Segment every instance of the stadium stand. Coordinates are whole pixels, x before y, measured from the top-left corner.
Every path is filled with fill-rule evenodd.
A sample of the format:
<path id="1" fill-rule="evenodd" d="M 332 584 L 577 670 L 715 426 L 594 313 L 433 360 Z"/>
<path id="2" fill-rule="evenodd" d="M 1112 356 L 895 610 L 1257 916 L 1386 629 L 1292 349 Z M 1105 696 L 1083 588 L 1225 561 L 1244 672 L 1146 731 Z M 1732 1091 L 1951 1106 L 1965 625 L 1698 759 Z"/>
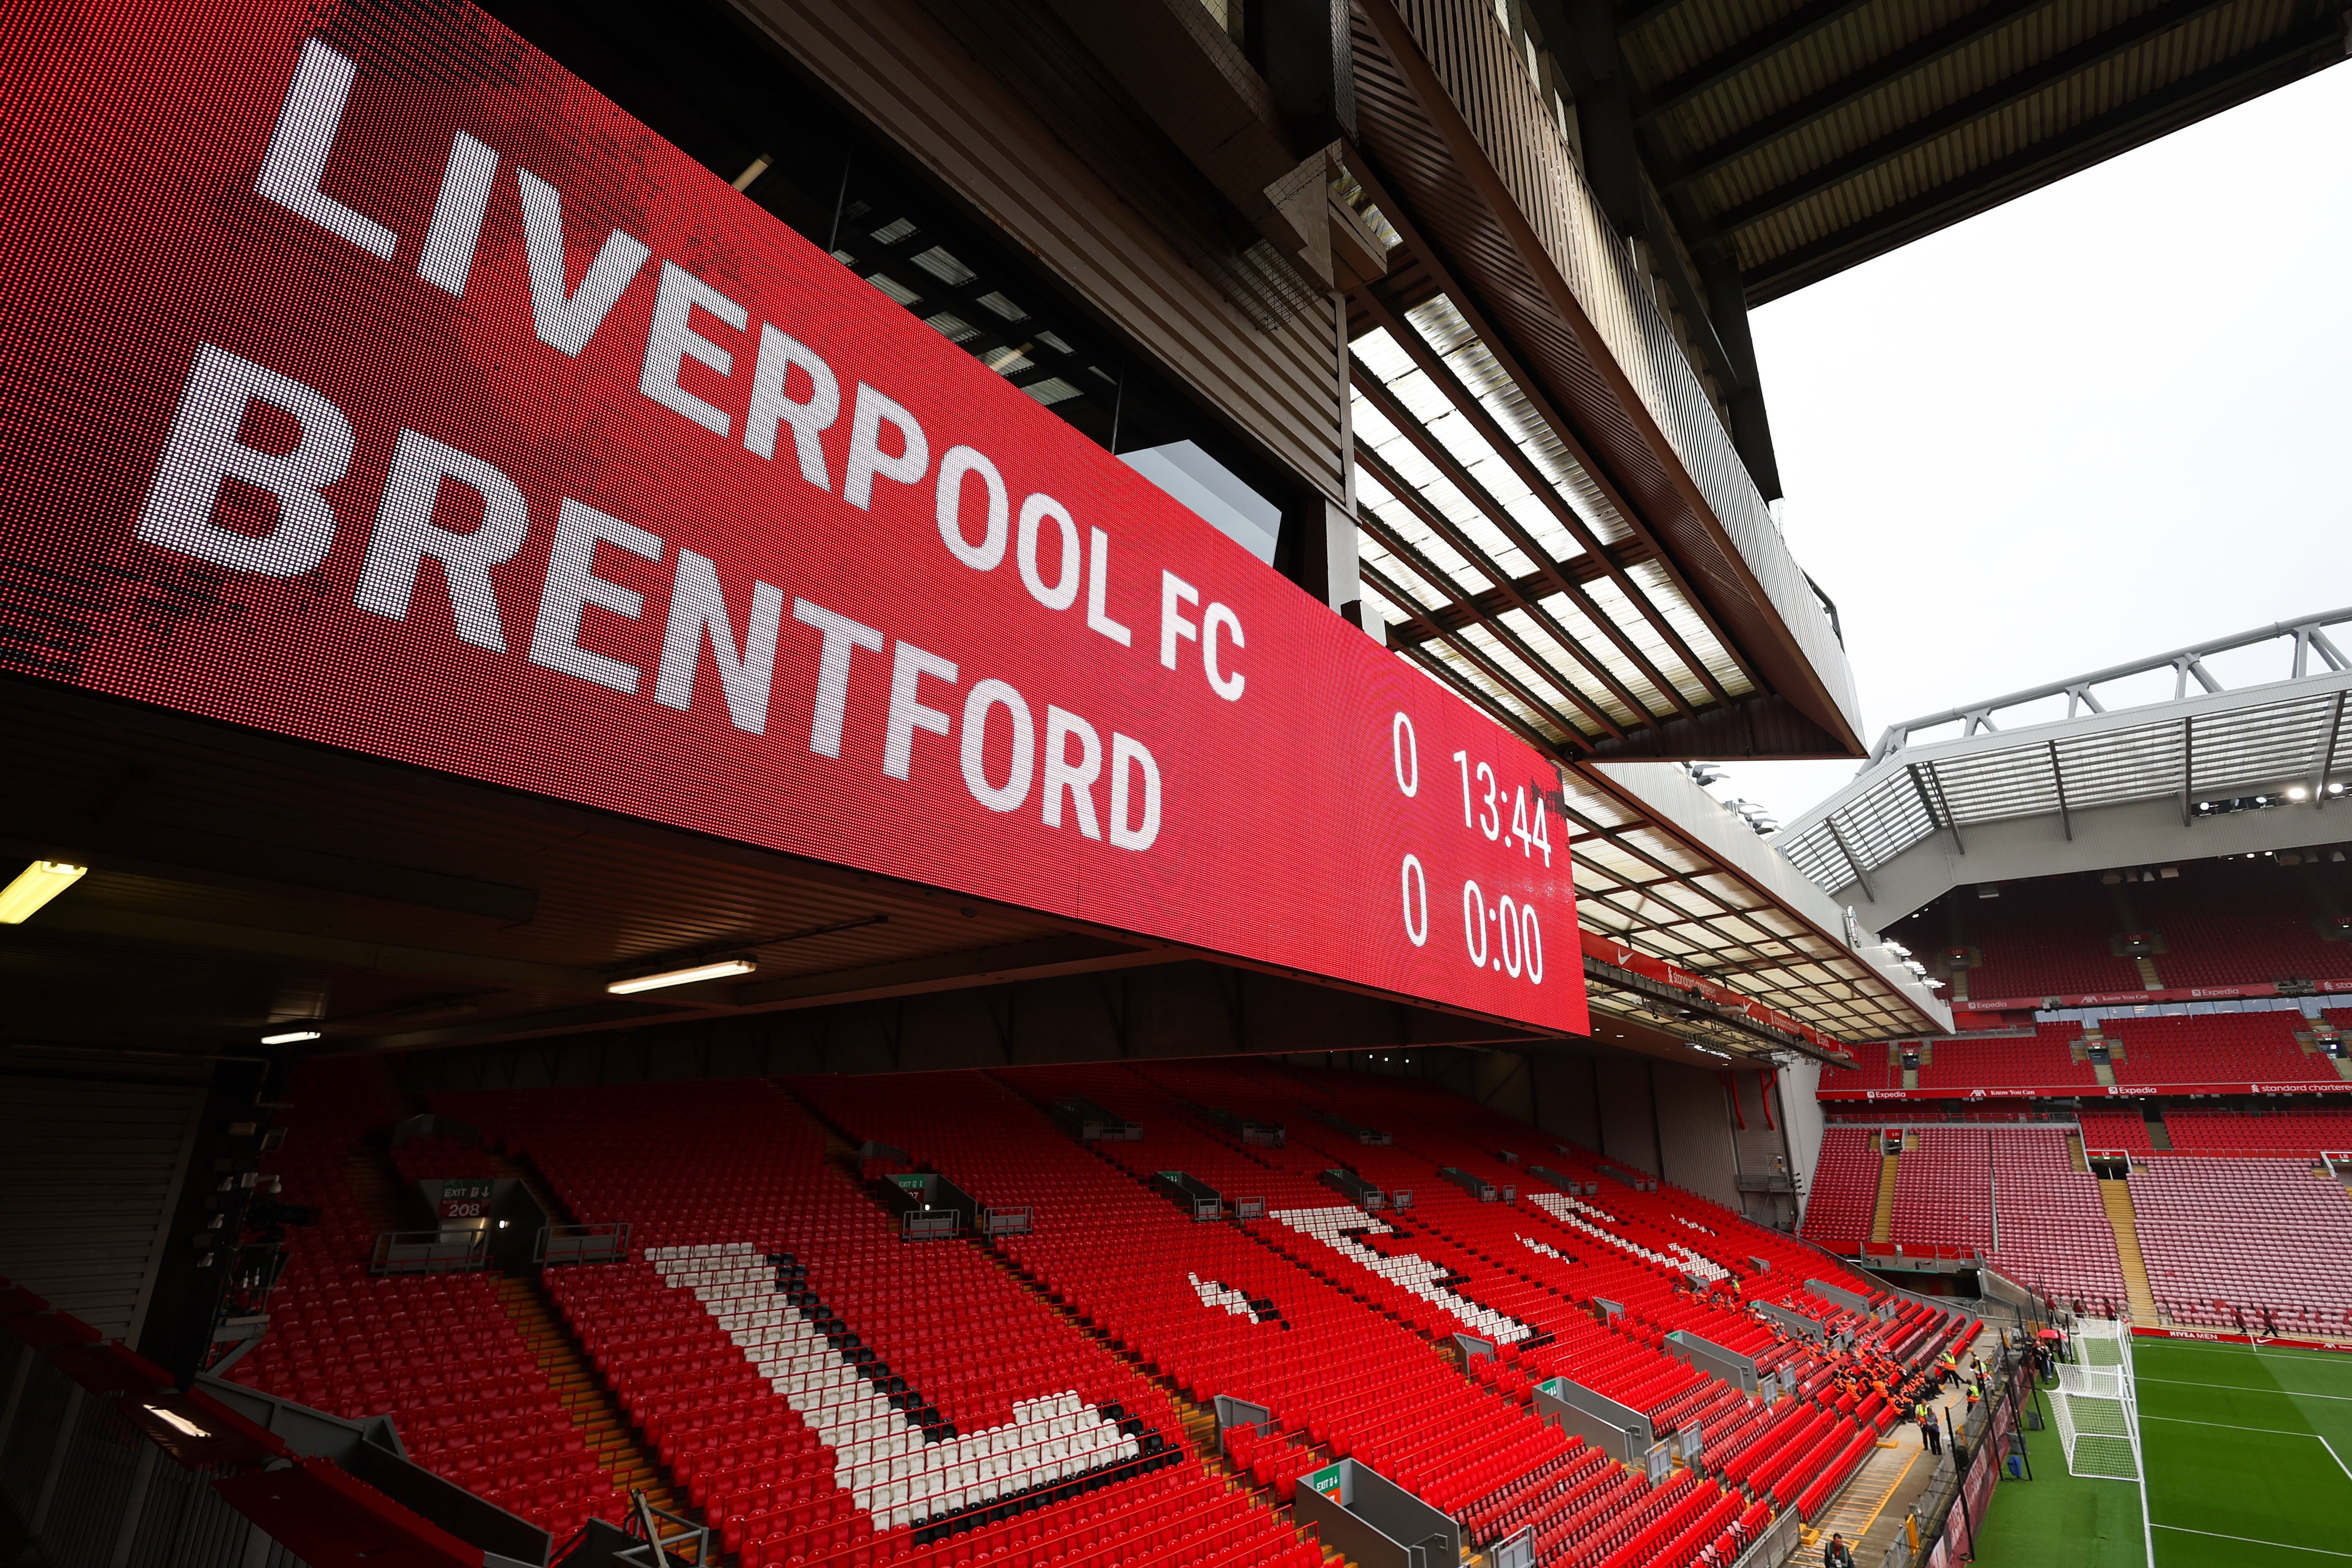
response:
<path id="1" fill-rule="evenodd" d="M 2205 1092 L 2218 1086 L 2334 1085 L 2347 1081 L 2332 1059 L 2297 1040 L 2314 1024 L 2298 1009 L 2280 1008 L 2261 1011 L 2182 1016 L 2108 1016 L 2100 1028 L 2113 1053 L 2112 1083 L 2126 1090 Z M 2084 1025 L 2060 1021 L 2040 1025 L 2034 1035 L 1930 1041 L 1914 1089 L 1922 1098 L 1940 1089 L 1960 1099 L 1976 1090 L 2032 1091 L 2056 1098 L 2105 1088 L 2093 1061 L 2073 1059 L 2073 1044 L 2084 1038 Z M 1903 1069 L 1880 1058 L 1881 1046 L 1856 1052 L 1870 1058 L 1852 1068 L 1824 1067 L 1819 1086 L 1825 1096 L 1904 1089 Z M 2328 1009 L 2323 1016 L 2338 1028 L 2352 1025 L 2352 1013 Z"/>
<path id="2" fill-rule="evenodd" d="M 2343 910 L 2352 900 L 2352 864 L 2306 854 L 2236 858 L 2185 861 L 2164 876 L 2145 868 L 2004 882 L 1996 900 L 1966 897 L 1958 906 L 1965 936 L 1956 942 L 1948 900 L 1892 924 L 1887 933 L 1922 953 L 1945 953 L 1956 945 L 1973 948 L 1975 961 L 1966 971 L 1965 992 L 1969 1000 L 1994 1000 L 2269 984 L 2290 976 L 2316 983 L 2352 981 L 2352 943 L 2344 940 Z M 2114 952 L 2114 939 L 2130 933 L 2156 939 L 2146 965 Z"/>
<path id="3" fill-rule="evenodd" d="M 1906 1146 L 1898 1158 L 1892 1240 L 1914 1247 L 1963 1247 L 1980 1254 L 1991 1249 L 1991 1156 L 1988 1132 L 1978 1128 L 1928 1128 L 1918 1131 L 1916 1147 Z"/>
<path id="4" fill-rule="evenodd" d="M 2308 1153 L 2352 1150 L 2352 1110 L 2300 1110 L 2260 1114 L 2224 1111 L 2172 1111 L 2165 1120 L 2174 1150 L 2217 1153 L 2227 1152 Z"/>
<path id="5" fill-rule="evenodd" d="M 1969 933 L 1981 962 L 1969 969 L 1966 990 L 1969 997 L 2003 998 L 2141 990 L 2144 979 L 2133 961 L 2112 953 L 2108 936 L 2120 929 L 2112 901 L 2093 879 L 2053 878 L 2002 884 L 1997 912 L 1973 921 Z M 1906 943 L 1933 952 L 1948 945 L 1944 930 L 1931 929 L 1941 917 L 1937 910 L 1896 926 Z"/>
<path id="6" fill-rule="evenodd" d="M 343 1417 L 389 1415 L 397 1426 L 410 1458 L 562 1538 L 573 1533 L 589 1516 L 619 1519 L 624 1502 L 599 1467 L 485 1273 L 375 1278 L 368 1261 L 380 1231 L 405 1229 L 398 1208 L 370 1214 L 346 1173 L 346 1162 L 393 1119 L 393 1109 L 373 1094 L 366 1067 L 346 1058 L 310 1064 L 296 1077 L 287 1141 L 271 1163 L 289 1200 L 319 1207 L 319 1224 L 289 1232 L 287 1264 L 271 1299 L 272 1331 L 257 1350 L 232 1368 L 234 1380 Z"/>
<path id="7" fill-rule="evenodd" d="M 2100 1200 L 2095 1178 L 2074 1166 L 2063 1126 L 1994 1127 L 1988 1131 L 1994 1179 L 1999 1245 L 1990 1260 L 2005 1276 L 2044 1294 L 2101 1304 L 2127 1300 L 2127 1289 L 2118 1259 L 2115 1237 Z"/>
<path id="8" fill-rule="evenodd" d="M 2109 1021 L 2105 1033 L 2124 1043 L 2124 1056 L 2113 1065 L 2117 1084 L 2141 1088 L 2240 1081 L 2333 1083 L 2343 1081 L 2328 1058 L 2303 1050 L 2294 1033 L 2310 1026 L 2298 1011 L 2275 1011 Z"/>
<path id="9" fill-rule="evenodd" d="M 2322 938 L 2319 929 L 2352 895 L 2346 865 L 2311 856 L 2290 868 L 2273 857 L 2189 863 L 2179 867 L 2180 877 L 2128 884 L 2126 889 L 2142 928 L 2162 933 L 2167 950 L 2153 960 L 2168 987 L 2214 986 L 2271 982 L 2290 974 L 2315 981 L 2352 979 L 2352 945 Z"/>
<path id="10" fill-rule="evenodd" d="M 1937 1040 L 1918 1071 L 1916 1087 L 1922 1089 L 1953 1089 L 2074 1087 L 2093 1086 L 2098 1081 L 2091 1063 L 2072 1059 L 2071 1044 L 2083 1034 L 2079 1026 L 2060 1025 L 2042 1027 L 2032 1038 L 2014 1037 L 1981 1040 Z"/>
<path id="11" fill-rule="evenodd" d="M 1826 1128 L 1801 1233 L 1814 1243 L 1844 1256 L 1858 1255 L 1871 1230 L 1881 1164 L 1873 1133 L 1861 1127 L 1832 1126 Z"/>
<path id="12" fill-rule="evenodd" d="M 635 1226 L 628 1259 L 547 1268 L 544 1294 L 678 1498 L 743 1565 L 1316 1563 L 1321 1553 L 1279 1513 L 1308 1470 L 1353 1457 L 1453 1515 L 1480 1542 L 1530 1530 L 1540 1563 L 1613 1568 L 1727 1560 L 1780 1510 L 1814 1518 L 1896 1416 L 1881 1380 L 1969 1339 L 1971 1319 L 1910 1301 L 1882 1320 L 1812 1295 L 1808 1277 L 1891 1302 L 1878 1286 L 1697 1195 L 1654 1183 L 1421 1083 L 1245 1062 L 448 1093 L 428 1107 L 482 1136 L 383 1142 L 404 1110 L 363 1068 L 306 1068 L 278 1166 L 289 1197 L 324 1211 L 297 1243 L 278 1330 L 234 1372 L 242 1382 L 343 1414 L 389 1414 L 419 1460 L 566 1538 L 590 1515 L 616 1518 L 624 1503 L 551 1391 L 487 1273 L 377 1279 L 365 1259 L 398 1213 L 361 1173 L 526 1174 L 564 1221 Z M 1661 1436 L 1701 1426 L 1707 1457 L 1655 1484 L 1536 1418 L 1535 1385 L 1563 1374 L 1648 1414 Z M 936 1174 L 1021 1226 L 987 1243 L 906 1240 L 894 1177 Z M 1799 1396 L 1769 1406 L 1669 1353 L 1672 1331 L 1694 1331 L 1791 1381 Z M 1236 1221 L 1199 1224 L 1152 1184 L 1171 1167 L 1266 1205 Z M 1076 1093 L 1145 1127 L 1141 1141 L 1076 1142 L 1052 1120 L 1052 1102 Z M 1856 1360 L 1835 1360 L 1754 1306 L 1764 1300 L 1857 1342 Z M 1202 1407 L 1224 1394 L 1269 1408 L 1269 1427 L 1217 1437 Z M 1367 1214 L 1323 1180 L 1339 1168 L 1411 1205 Z M 1496 1346 L 1465 1363 L 1450 1351 L 1458 1331 Z"/>
<path id="13" fill-rule="evenodd" d="M 2266 1309 L 2280 1331 L 2352 1332 L 2352 1195 L 2334 1179 L 2315 1174 L 2307 1162 L 2255 1158 L 2221 1160 L 2155 1153 L 2135 1171 L 2129 1183 L 2141 1247 L 2158 1303 L 2176 1321 L 2221 1327 L 2242 1325 Z"/>
<path id="14" fill-rule="evenodd" d="M 2105 1151 L 2147 1152 L 2153 1147 L 2145 1118 L 2137 1111 L 2096 1111 L 2086 1109 L 2080 1113 L 2080 1131 L 2086 1151 Z"/>

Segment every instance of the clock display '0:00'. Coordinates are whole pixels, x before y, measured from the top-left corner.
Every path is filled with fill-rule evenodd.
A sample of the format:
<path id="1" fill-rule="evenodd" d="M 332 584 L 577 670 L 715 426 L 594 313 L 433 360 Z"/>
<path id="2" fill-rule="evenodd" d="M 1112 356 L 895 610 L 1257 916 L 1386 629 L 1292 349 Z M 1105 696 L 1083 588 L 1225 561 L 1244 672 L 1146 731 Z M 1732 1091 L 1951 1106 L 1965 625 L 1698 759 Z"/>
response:
<path id="1" fill-rule="evenodd" d="M 1474 967 L 1495 969 L 1534 984 L 1542 984 L 1544 965 L 1540 921 L 1535 906 L 1505 894 L 1490 906 L 1476 880 L 1465 880 L 1462 892 L 1465 955 Z M 1404 855 L 1400 874 L 1402 921 L 1407 937 L 1417 947 L 1425 945 L 1430 931 L 1426 872 L 1416 854 Z"/>

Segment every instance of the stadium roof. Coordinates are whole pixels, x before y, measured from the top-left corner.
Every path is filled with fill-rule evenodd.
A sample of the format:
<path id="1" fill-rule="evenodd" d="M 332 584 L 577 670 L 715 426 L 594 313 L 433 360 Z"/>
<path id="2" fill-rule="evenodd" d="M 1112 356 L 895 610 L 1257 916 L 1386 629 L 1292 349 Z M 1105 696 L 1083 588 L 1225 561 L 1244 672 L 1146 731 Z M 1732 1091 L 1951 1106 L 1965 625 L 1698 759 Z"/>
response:
<path id="1" fill-rule="evenodd" d="M 1631 75 L 1632 117 L 1648 174 L 1691 252 L 1721 246 L 1732 251 L 1751 305 L 1773 299 L 2343 59 L 2347 44 L 2341 0 L 2173 0 L 2120 5 L 2103 0 L 1988 0 L 1970 5 L 1901 0 L 1619 0 L 1618 45 Z M 1538 11 L 1574 12 L 1579 0 L 1538 0 Z"/>
<path id="2" fill-rule="evenodd" d="M 1788 551 L 1756 482 L 1650 288 L 1586 184 L 1564 130 L 1501 27 L 1447 28 L 1395 0 L 1363 0 L 1354 13 L 1353 92 L 1359 135 L 1347 150 L 1352 193 L 1390 247 L 1382 277 L 1354 280 L 1347 297 L 1360 552 L 1367 605 L 1387 623 L 1389 641 L 1442 681 L 1558 759 L 1856 755 L 1862 748 L 1852 677 L 1829 608 Z"/>
<path id="3" fill-rule="evenodd" d="M 2031 874 L 2352 837 L 2352 806 L 2340 804 L 2344 773 L 2352 768 L 2352 661 L 2325 630 L 2352 620 L 2352 607 L 2266 626 L 1890 726 L 1854 781 L 1776 834 L 1771 844 L 1821 890 L 1869 908 L 1876 924 L 1911 911 L 1949 886 L 2021 873 L 2005 869 L 2021 825 L 2035 824 Z M 2206 664 L 2215 656 L 2274 641 L 2292 642 L 2289 679 L 2231 690 Z M 2169 673 L 2171 699 L 2116 708 L 2115 688 Z M 2064 698 L 2065 718 L 2004 731 L 1998 717 Z M 1941 873 L 1924 873 L 1913 853 L 1929 846 Z M 1920 742 L 1918 732 L 1956 726 L 1958 737 Z M 2340 818 L 2326 815 L 2329 800 L 2339 799 Z"/>
<path id="4" fill-rule="evenodd" d="M 1581 927 L 1747 994 L 1837 1040 L 1858 1040 L 1948 1029 L 1948 1012 L 1926 985 L 1867 934 L 1849 925 L 1838 905 L 1801 878 L 1738 818 L 1699 787 L 1684 769 L 1670 764 L 1599 763 L 1568 772 L 1564 789 Z M 1593 1005 L 1602 1012 L 1645 1008 L 1650 999 L 1587 965 Z M 1703 1016 L 1675 1026 L 1733 1044 Z"/>

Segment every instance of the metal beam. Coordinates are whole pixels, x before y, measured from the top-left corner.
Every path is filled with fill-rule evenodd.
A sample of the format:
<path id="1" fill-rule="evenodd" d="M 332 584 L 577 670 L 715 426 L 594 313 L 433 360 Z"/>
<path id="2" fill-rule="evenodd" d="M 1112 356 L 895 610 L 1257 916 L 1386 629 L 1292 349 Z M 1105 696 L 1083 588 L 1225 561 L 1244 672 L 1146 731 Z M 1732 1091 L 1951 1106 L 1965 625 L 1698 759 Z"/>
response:
<path id="1" fill-rule="evenodd" d="M 1966 851 L 1955 816 L 1950 808 L 1948 796 L 1943 789 L 1936 764 L 1931 762 L 1927 768 L 1929 784 L 1941 809 L 1947 828 L 1950 832 L 1956 849 L 1960 856 L 1965 857 Z"/>
<path id="2" fill-rule="evenodd" d="M 1433 468 L 1544 571 L 1550 560 L 1491 494 L 1361 362 L 1351 356 L 1356 384 Z M 1531 603 L 1524 606 L 1601 684 L 1649 729 L 1664 736 L 1664 721 L 1612 672 L 1584 651 L 1580 644 L 1538 605 Z M 1622 635 L 1583 590 L 1555 570 L 1545 573 L 1550 584 L 1594 624 L 1614 633 L 1612 641 L 1622 641 Z M 1445 526 L 1451 541 L 1499 588 L 1514 579 L 1449 522 Z M 1690 708 L 1667 680 L 1642 659 L 1636 665 L 1663 692 L 1671 693 L 1679 710 L 1687 717 Z M 1398 478 L 1391 489 L 1414 493 Z"/>
<path id="3" fill-rule="evenodd" d="M 1910 732 L 1932 728 L 2081 689 L 2088 700 L 2087 688 L 2161 668 L 2171 668 L 2183 659 L 2198 659 L 2284 637 L 2302 636 L 2318 637 L 2317 628 L 2352 621 L 2352 605 L 2289 622 L 2281 622 L 2016 691 L 1993 699 L 1888 725 L 1872 752 L 1874 762 L 1906 744 Z M 2094 711 L 2105 712 L 2093 702 Z"/>
<path id="4" fill-rule="evenodd" d="M 1735 234 L 1885 164 L 1925 144 L 1983 119 L 2230 4 L 2233 0 L 2170 0 L 2121 25 L 1919 118 L 1910 124 L 1716 215 L 1713 232 L 1722 237 Z"/>
<path id="5" fill-rule="evenodd" d="M 1356 448 L 1357 461 L 1403 505 L 1494 583 L 1497 591 L 1512 595 L 1514 606 L 1550 633 L 1567 653 L 1656 730 L 1662 728 L 1643 705 L 1631 698 L 1537 601 L 1518 594 L 1515 582 L 1433 504 L 1404 482 L 1375 450 L 1359 440 Z M 1359 506 L 1358 526 L 1413 565 L 1416 573 L 1454 595 L 1457 608 L 1469 612 L 1469 602 L 1433 563 L 1427 563 L 1369 508 Z M 1626 731 L 1561 673 L 1511 638 L 1515 647 L 1591 722 L 1617 740 L 1625 739 Z M 1433 621 L 1423 620 L 1433 635 L 1445 636 Z M 1539 702 L 1533 705 L 1549 711 L 1549 705 Z M 1486 623 L 1500 633 L 1499 623 Z"/>
<path id="6" fill-rule="evenodd" d="M 1463 608 L 1459 613 L 1466 618 L 1496 616 L 1541 596 L 1549 591 L 1550 576 L 1541 572 L 1529 572 L 1511 581 L 1507 587 L 1494 587 L 1475 592 L 1461 589 Z M 1560 563 L 1560 570 L 1580 583 L 1588 584 L 1607 576 L 1606 569 L 1590 557 L 1580 555 L 1573 561 Z M 1620 564 L 1638 563 L 1648 557 L 1637 551 L 1630 552 L 1621 550 L 1612 552 Z M 1447 624 L 1448 611 L 1432 606 L 1433 618 L 1442 625 Z M 1360 441 L 1357 449 L 1360 458 L 1364 449 Z"/>
<path id="7" fill-rule="evenodd" d="M 2182 719 L 2182 728 L 2184 753 L 2179 801 L 2180 815 L 2183 827 L 2189 826 L 2192 820 L 2191 802 L 2193 777 L 2193 733 L 2194 715 L 2187 715 Z"/>
<path id="8" fill-rule="evenodd" d="M 1874 0 L 1811 0 L 1712 58 L 1663 83 L 1644 97 L 1635 109 L 1638 121 L 1654 121 L 1872 4 Z"/>
<path id="9" fill-rule="evenodd" d="M 1935 799 L 1929 793 L 1918 768 L 1915 765 L 1906 765 L 1906 775 L 1911 784 L 1916 796 L 1927 817 L 1931 830 L 1946 826 Z"/>
<path id="10" fill-rule="evenodd" d="M 1439 631 L 1436 637 L 1538 713 L 1552 714 L 1551 707 L 1484 652 L 1453 632 Z M 1418 603 L 1370 562 L 1361 562 L 1359 566 L 1365 579 L 1384 596 L 1407 607 L 1410 613 L 1419 613 Z M 1491 712 L 1493 709 L 1491 701 L 1481 701 L 1479 705 Z M 1426 648 L 1426 641 L 1417 646 L 1416 652 Z M 1539 661 L 1529 660 L 1537 668 L 1543 668 Z"/>
<path id="11" fill-rule="evenodd" d="M 1736 130 L 1684 160 L 1662 167 L 1661 189 L 1672 192 L 1702 181 L 1910 76 L 2053 4 L 2054 0 L 1996 0 L 1995 4 L 1972 12 L 1758 121 Z"/>
<path id="12" fill-rule="evenodd" d="M 2046 743 L 2065 840 L 2072 842 L 2071 816 L 2056 746 L 2054 739 Z"/>
<path id="13" fill-rule="evenodd" d="M 1760 305 L 1834 273 L 2141 144 L 2152 137 L 2191 123 L 2342 58 L 2342 34 L 2322 24 L 2305 27 L 2167 86 L 2160 94 L 2137 100 L 1973 170 L 1962 183 L 1943 184 L 1863 217 L 1747 268 L 1750 303 Z"/>
<path id="14" fill-rule="evenodd" d="M 1721 702 L 1729 703 L 1728 695 L 1670 623 L 1624 570 L 1610 561 L 1601 540 L 1460 380 L 1410 324 L 1400 320 L 1376 290 L 1366 289 L 1362 298 L 1391 336 L 1439 390 L 1586 553 L 1608 566 L 1610 577 L 1694 676 Z M 1695 716 L 1691 705 L 1616 624 L 1599 611 L 1517 520 L 1506 512 L 1495 521 L 1586 614 L 1685 717 Z M 1362 377 L 1378 383 L 1367 366 Z"/>
<path id="15" fill-rule="evenodd" d="M 1471 705 L 1486 713 L 1542 754 L 1564 764 L 1574 755 L 1523 721 L 1493 706 L 1487 694 L 1481 691 L 1454 665 L 1428 652 L 1425 643 L 1404 649 L 1404 656 Z"/>
<path id="16" fill-rule="evenodd" d="M 1590 446 L 1538 379 L 1531 375 L 1507 337 L 1497 331 L 1476 294 L 1466 288 L 1441 251 L 1430 244 L 1408 212 L 1390 192 L 1371 159 L 1351 145 L 1346 163 L 1428 272 L 1569 457 L 1590 479 L 1637 542 L 1649 551 L 1674 591 L 1749 683 L 1760 691 L 1772 689 L 1706 602 L 1695 592 L 1681 563 L 1664 549 L 1642 513 L 1631 504 L 1612 469 L 1594 456 Z M 1398 21 L 1386 0 L 1375 0 L 1367 13 L 1385 12 L 1375 23 Z M 1454 121 L 1460 116 L 1447 100 Z"/>
<path id="17" fill-rule="evenodd" d="M 2315 809 L 2323 808 L 2326 795 L 2326 788 L 2334 760 L 2347 702 L 2347 694 L 2339 690 L 2333 703 L 2315 782 L 2313 795 Z"/>
<path id="18" fill-rule="evenodd" d="M 1875 904 L 1876 899 L 1859 859 L 1832 818 L 1824 822 L 1867 899 Z"/>
<path id="19" fill-rule="evenodd" d="M 1499 585 L 1488 592 L 1503 603 L 1489 610 L 1370 507 L 1360 507 L 1356 525 L 1402 561 L 1451 606 L 1466 625 L 1479 625 L 1496 637 L 1591 722 L 1614 739 L 1624 739 L 1624 730 L 1565 673 L 1539 657 L 1518 633 L 1498 618 L 1505 609 L 1515 608 L 1559 635 L 1549 616 L 1491 562 L 1438 510 L 1403 482 L 1376 451 L 1360 441 L 1355 449 L 1360 466 L 1395 495 L 1397 502 Z M 1448 634 L 1463 628 L 1445 625 L 1433 607 L 1410 595 L 1404 606 L 1420 620 L 1420 635 L 1411 641 L 1451 640 Z M 1590 668 L 1590 662 L 1572 643 L 1566 649 Z M 1545 712 L 1554 712 L 1548 703 L 1534 700 L 1531 705 Z"/>

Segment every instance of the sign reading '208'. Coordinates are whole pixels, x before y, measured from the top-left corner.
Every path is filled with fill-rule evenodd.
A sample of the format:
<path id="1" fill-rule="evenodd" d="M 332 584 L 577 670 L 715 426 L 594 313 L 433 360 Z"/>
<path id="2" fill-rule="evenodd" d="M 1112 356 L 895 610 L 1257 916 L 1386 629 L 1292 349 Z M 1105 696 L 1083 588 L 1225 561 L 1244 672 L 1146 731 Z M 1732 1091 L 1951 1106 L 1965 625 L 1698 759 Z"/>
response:
<path id="1" fill-rule="evenodd" d="M 1565 839 L 1544 801 L 1556 781 L 1538 755 L 1395 658 L 494 22 L 461 6 L 343 11 L 266 1 L 11 22 L 12 110 L 0 127 L 0 549 L 10 667 L 44 678 L 1552 1029 L 1586 1025 L 1574 943 Z"/>

